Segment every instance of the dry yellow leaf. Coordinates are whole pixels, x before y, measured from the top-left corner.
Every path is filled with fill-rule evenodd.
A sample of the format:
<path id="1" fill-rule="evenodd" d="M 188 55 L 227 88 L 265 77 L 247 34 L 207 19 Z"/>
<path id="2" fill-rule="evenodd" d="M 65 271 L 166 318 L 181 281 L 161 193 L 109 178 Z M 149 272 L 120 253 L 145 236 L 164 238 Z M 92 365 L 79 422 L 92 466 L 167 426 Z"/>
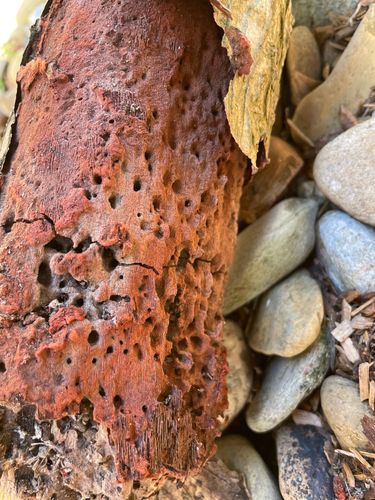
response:
<path id="1" fill-rule="evenodd" d="M 275 116 L 275 109 L 279 94 L 280 80 L 293 22 L 290 0 L 214 0 L 210 0 L 214 8 L 214 16 L 217 24 L 224 29 L 223 45 L 227 50 L 236 71 L 234 78 L 231 82 L 228 93 L 225 99 L 225 107 L 232 134 L 242 151 L 251 159 L 254 172 L 260 143 L 263 143 L 267 154 L 273 124 Z"/>

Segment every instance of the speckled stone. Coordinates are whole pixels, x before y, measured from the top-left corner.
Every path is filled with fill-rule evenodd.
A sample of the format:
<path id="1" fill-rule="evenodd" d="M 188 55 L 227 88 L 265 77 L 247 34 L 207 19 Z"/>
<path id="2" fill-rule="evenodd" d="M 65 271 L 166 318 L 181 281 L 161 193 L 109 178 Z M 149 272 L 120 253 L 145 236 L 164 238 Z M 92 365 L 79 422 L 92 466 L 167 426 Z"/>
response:
<path id="1" fill-rule="evenodd" d="M 367 224 L 375 226 L 375 146 L 375 116 L 358 125 L 351 128 L 323 147 L 317 156 L 314 163 L 314 178 L 319 188 L 331 202 L 343 209 L 353 217 Z"/>
<path id="2" fill-rule="evenodd" d="M 279 485 L 282 496 L 284 500 L 300 500 L 304 499 L 313 500 L 334 500 L 333 484 L 333 480 L 330 466 L 324 454 L 324 446 L 327 438 L 318 427 L 307 425 L 298 425 L 290 423 L 279 428 L 276 432 L 276 437 L 277 455 L 279 470 Z"/>
<path id="3" fill-rule="evenodd" d="M 358 384 L 351 380 L 336 375 L 332 375 L 325 380 L 321 388 L 321 403 L 324 414 L 331 428 L 335 434 L 341 446 L 345 449 L 353 448 L 363 450 L 373 451 L 371 444 L 363 432 L 361 423 L 361 419 L 365 416 L 373 417 L 373 413 L 367 403 L 360 400 Z"/>
<path id="4" fill-rule="evenodd" d="M 228 435 L 221 438 L 217 441 L 218 449 L 217 455 L 229 468 L 243 473 L 249 490 L 254 500 L 279 500 L 281 499 L 276 482 L 267 467 L 262 458 L 245 437 L 238 435 Z"/>
<path id="5" fill-rule="evenodd" d="M 254 321 L 248 325 L 247 334 L 250 347 L 256 351 L 268 355 L 276 355 L 284 357 L 296 356 L 305 350 L 316 340 L 319 335 L 324 313 L 323 298 L 319 285 L 306 270 L 299 270 L 276 285 L 262 296 Z"/>
<path id="6" fill-rule="evenodd" d="M 259 391 L 247 409 L 246 418 L 247 423 L 251 430 L 259 433 L 270 431 L 282 422 L 295 410 L 299 403 L 309 395 L 322 381 L 328 368 L 328 351 L 326 337 L 322 334 L 316 342 L 306 351 L 298 356 L 291 358 L 282 358 L 276 357 L 271 360 L 265 371 L 263 381 Z"/>
<path id="7" fill-rule="evenodd" d="M 375 229 L 359 222 L 343 212 L 335 210 L 327 212 L 319 221 L 318 230 L 317 247 L 319 258 L 332 282 L 340 292 L 355 289 L 362 293 L 370 292 L 375 290 Z"/>
<path id="8" fill-rule="evenodd" d="M 234 260 L 229 272 L 229 277 L 224 296 L 224 314 L 230 313 L 262 293 L 299 266 L 309 255 L 314 246 L 315 240 L 315 232 L 314 228 L 318 205 L 314 200 L 306 199 L 290 198 L 282 201 L 240 233 L 237 239 L 237 245 Z"/>

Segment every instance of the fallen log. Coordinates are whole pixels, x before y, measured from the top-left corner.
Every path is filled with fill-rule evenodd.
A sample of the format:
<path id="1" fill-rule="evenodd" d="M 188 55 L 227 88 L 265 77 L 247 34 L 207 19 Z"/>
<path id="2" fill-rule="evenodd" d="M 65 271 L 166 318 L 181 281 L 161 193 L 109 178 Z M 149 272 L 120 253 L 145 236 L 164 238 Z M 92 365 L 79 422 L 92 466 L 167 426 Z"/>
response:
<path id="1" fill-rule="evenodd" d="M 231 136 L 223 103 L 233 71 L 221 42 L 222 32 L 214 21 L 210 4 L 199 0 L 91 1 L 51 0 L 27 50 L 18 76 L 19 86 L 16 109 L 2 172 L 0 255 L 0 399 L 7 408 L 19 413 L 25 404 L 35 405 L 37 421 L 60 422 L 82 412 L 82 405 L 91 406 L 93 422 L 106 431 L 121 481 L 168 477 L 184 479 L 188 473 L 198 471 L 214 451 L 219 416 L 226 407 L 226 359 L 221 342 L 223 320 L 220 311 L 224 281 L 234 246 L 239 199 L 247 160 Z"/>

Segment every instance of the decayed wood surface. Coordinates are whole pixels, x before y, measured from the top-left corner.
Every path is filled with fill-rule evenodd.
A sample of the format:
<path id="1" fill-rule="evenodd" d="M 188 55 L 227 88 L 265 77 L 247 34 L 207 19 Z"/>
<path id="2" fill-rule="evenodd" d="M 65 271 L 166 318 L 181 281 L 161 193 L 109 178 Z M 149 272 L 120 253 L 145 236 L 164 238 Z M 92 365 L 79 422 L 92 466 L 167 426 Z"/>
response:
<path id="1" fill-rule="evenodd" d="M 214 440 L 219 431 L 217 418 L 226 406 L 226 359 L 221 342 L 223 321 L 220 311 L 224 281 L 235 241 L 238 206 L 246 160 L 230 133 L 223 102 L 233 70 L 221 42 L 221 31 L 215 24 L 210 3 L 159 0 L 115 2 L 103 1 L 52 0 L 26 53 L 19 75 L 17 114 L 9 149 L 5 157 L 2 174 L 0 254 L 1 326 L 0 344 L 1 400 L 16 409 L 25 402 L 36 404 L 38 419 L 58 420 L 79 411 L 82 400 L 93 404 L 93 419 L 106 429 L 119 475 L 123 480 L 168 476 L 184 479 L 187 473 L 197 471 L 214 452 Z"/>

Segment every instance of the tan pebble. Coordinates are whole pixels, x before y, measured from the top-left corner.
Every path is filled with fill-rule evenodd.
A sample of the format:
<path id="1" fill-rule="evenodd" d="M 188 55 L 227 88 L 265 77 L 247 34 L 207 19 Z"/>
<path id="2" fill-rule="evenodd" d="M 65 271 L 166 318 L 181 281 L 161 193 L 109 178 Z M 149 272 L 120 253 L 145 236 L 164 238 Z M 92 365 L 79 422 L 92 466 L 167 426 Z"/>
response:
<path id="1" fill-rule="evenodd" d="M 238 237 L 234 260 L 231 267 L 225 292 L 224 305 L 224 314 L 228 314 L 259 295 L 295 269 L 307 258 L 314 246 L 315 240 L 315 220 L 317 213 L 318 205 L 315 201 L 295 198 L 290 198 L 282 201 L 276 205 L 259 219 L 240 233 Z"/>
<path id="2" fill-rule="evenodd" d="M 329 200 L 347 212 L 353 217 L 367 224 L 375 226 L 375 147 L 375 116 L 351 128 L 323 147 L 316 158 L 314 164 L 314 178 L 319 188 Z"/>
<path id="3" fill-rule="evenodd" d="M 266 368 L 261 386 L 258 392 L 247 409 L 246 421 L 251 430 L 261 433 L 270 431 L 290 416 L 302 400 L 312 393 L 314 389 L 320 385 L 328 369 L 328 350 L 326 337 L 322 334 L 319 338 L 308 350 L 297 356 L 290 358 L 274 357 Z"/>
<path id="4" fill-rule="evenodd" d="M 269 470 L 261 457 L 251 444 L 245 437 L 238 435 L 227 435 L 217 440 L 218 450 L 217 455 L 229 468 L 243 473 L 252 498 L 255 500 L 280 500 L 281 498 L 275 481 Z"/>
<path id="5" fill-rule="evenodd" d="M 319 285 L 305 269 L 296 272 L 264 294 L 260 302 L 253 325 L 250 323 L 247 333 L 250 347 L 256 351 L 269 355 L 275 355 L 286 357 L 298 355 L 306 349 L 316 340 L 319 335 L 324 313 L 323 298 Z"/>
<path id="6" fill-rule="evenodd" d="M 359 388 L 357 383 L 336 375 L 332 375 L 325 380 L 321 388 L 321 403 L 323 411 L 329 425 L 335 434 L 342 448 L 346 449 L 353 448 L 360 450 L 372 451 L 371 444 L 363 432 L 361 420 L 366 415 L 370 417 L 374 416 L 367 403 L 361 402 L 359 394 Z"/>

